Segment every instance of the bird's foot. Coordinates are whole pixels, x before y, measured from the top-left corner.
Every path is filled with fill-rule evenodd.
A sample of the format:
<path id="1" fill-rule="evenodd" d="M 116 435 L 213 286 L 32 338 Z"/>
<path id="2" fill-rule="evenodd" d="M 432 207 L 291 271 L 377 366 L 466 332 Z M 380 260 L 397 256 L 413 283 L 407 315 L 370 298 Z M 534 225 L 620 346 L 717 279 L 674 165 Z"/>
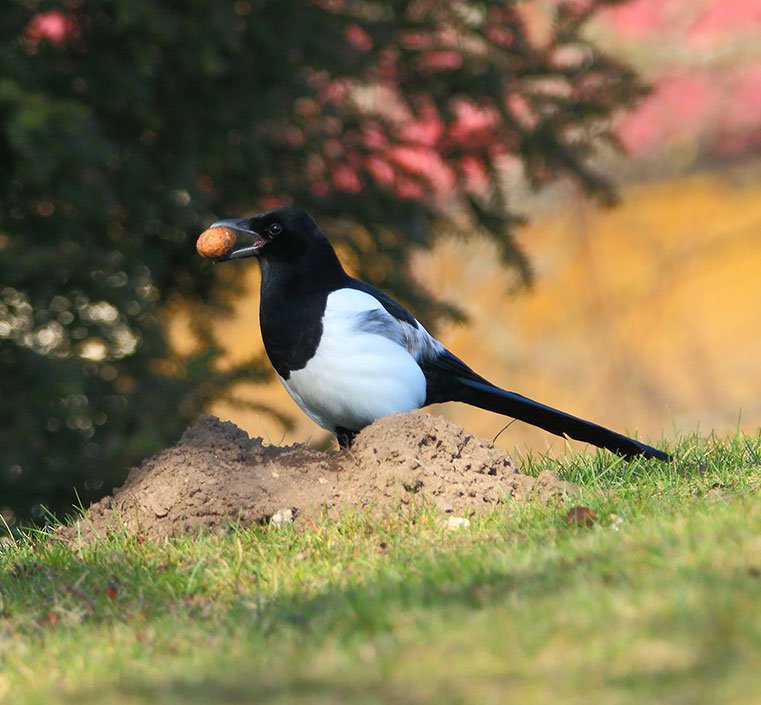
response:
<path id="1" fill-rule="evenodd" d="M 350 448 L 357 433 L 356 431 L 352 431 L 343 427 L 336 427 L 335 432 L 340 449 L 346 449 Z"/>

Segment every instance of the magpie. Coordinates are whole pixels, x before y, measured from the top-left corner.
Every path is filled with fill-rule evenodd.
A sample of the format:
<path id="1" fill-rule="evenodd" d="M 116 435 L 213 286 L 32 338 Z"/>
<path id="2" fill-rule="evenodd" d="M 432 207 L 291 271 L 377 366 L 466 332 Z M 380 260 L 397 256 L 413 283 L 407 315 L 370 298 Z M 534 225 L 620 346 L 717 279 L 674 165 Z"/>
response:
<path id="1" fill-rule="evenodd" d="M 212 224 L 211 228 L 227 228 L 235 232 L 231 249 L 214 260 L 218 262 L 253 257 L 259 260 L 261 271 L 260 324 L 265 349 L 280 381 L 298 406 L 316 423 L 336 435 L 340 448 L 349 447 L 358 431 L 384 415 L 410 411 L 432 403 L 459 401 L 532 424 L 554 434 L 590 443 L 628 458 L 636 456 L 669 460 L 667 453 L 613 431 L 499 387 L 480 376 L 426 331 L 408 310 L 384 292 L 346 273 L 332 245 L 307 213 L 294 207 L 281 207 L 253 217 L 221 220 Z"/>

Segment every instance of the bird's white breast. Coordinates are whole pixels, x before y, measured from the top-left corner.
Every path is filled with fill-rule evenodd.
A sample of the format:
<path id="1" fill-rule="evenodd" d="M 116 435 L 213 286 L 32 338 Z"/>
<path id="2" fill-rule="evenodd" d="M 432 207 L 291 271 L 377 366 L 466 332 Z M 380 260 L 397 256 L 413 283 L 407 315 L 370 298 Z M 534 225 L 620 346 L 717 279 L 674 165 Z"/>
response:
<path id="1" fill-rule="evenodd" d="M 379 301 L 369 294 L 353 289 L 341 289 L 329 294 L 322 322 L 323 332 L 316 353 L 302 369 L 291 372 L 288 379 L 281 380 L 293 399 L 316 423 L 334 432 L 337 426 L 357 431 L 383 415 L 416 409 L 424 404 L 426 396 L 426 380 L 420 367 L 405 345 L 403 325 L 385 311 Z M 371 311 L 374 326 L 362 326 Z M 425 331 L 421 333 L 431 339 Z"/>

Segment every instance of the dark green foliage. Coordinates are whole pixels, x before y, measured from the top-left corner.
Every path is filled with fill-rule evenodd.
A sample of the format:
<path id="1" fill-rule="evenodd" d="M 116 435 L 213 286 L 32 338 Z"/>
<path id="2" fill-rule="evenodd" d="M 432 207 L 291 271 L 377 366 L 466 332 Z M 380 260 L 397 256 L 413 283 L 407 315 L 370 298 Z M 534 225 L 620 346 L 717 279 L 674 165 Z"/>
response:
<path id="1" fill-rule="evenodd" d="M 0 23 L 0 509 L 25 518 L 40 502 L 58 512 L 71 506 L 77 491 L 85 503 L 118 483 L 126 467 L 177 436 L 189 420 L 238 381 L 263 379 L 267 369 L 258 359 L 222 374 L 214 366 L 220 354 L 208 324 L 230 301 L 241 268 L 216 269 L 195 255 L 194 238 L 213 218 L 243 215 L 287 199 L 307 209 L 364 262 L 358 274 L 389 289 L 427 316 L 457 311 L 431 298 L 409 279 L 405 265 L 414 247 L 429 247 L 444 228 L 487 232 L 500 244 L 504 257 L 529 275 L 527 263 L 513 242 L 511 227 L 516 220 L 495 177 L 506 155 L 517 157 L 536 186 L 564 173 L 607 200 L 611 189 L 587 163 L 612 111 L 642 93 L 630 71 L 599 54 L 578 34 L 585 17 L 563 9 L 544 44 L 533 43 L 513 5 L 503 2 L 367 2 L 268 0 L 157 2 L 145 0 L 65 0 L 61 3 L 9 0 Z M 167 311 L 178 304 L 192 309 L 198 351 L 185 357 L 170 349 L 166 331 Z M 462 115 L 478 106 L 481 124 L 468 128 Z M 453 221 L 454 203 L 468 216 Z"/>

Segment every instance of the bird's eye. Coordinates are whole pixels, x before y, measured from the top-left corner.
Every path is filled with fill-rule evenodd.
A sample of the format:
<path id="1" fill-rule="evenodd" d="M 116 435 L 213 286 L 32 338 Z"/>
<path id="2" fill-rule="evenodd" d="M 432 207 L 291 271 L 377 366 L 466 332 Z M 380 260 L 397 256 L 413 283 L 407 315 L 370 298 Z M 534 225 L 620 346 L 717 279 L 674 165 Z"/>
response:
<path id="1" fill-rule="evenodd" d="M 282 230 L 283 229 L 281 224 L 279 223 L 272 223 L 267 229 L 268 233 L 274 236 L 274 235 L 278 235 Z"/>

